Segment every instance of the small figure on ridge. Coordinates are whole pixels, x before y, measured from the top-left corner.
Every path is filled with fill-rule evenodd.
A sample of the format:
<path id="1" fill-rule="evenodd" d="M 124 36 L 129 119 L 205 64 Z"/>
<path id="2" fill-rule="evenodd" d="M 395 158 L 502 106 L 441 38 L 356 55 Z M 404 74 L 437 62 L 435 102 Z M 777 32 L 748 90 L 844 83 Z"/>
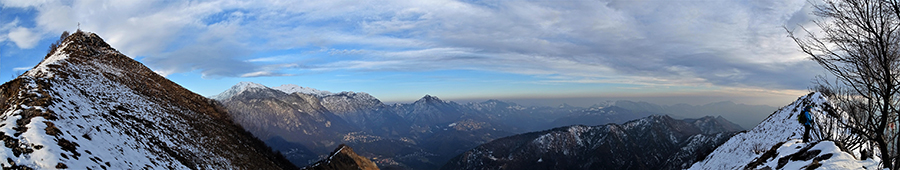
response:
<path id="1" fill-rule="evenodd" d="M 812 127 L 811 110 L 814 107 L 810 106 L 806 106 L 799 116 L 798 117 L 798 121 L 803 125 L 805 129 L 803 137 L 803 142 L 809 142 L 809 134 Z"/>

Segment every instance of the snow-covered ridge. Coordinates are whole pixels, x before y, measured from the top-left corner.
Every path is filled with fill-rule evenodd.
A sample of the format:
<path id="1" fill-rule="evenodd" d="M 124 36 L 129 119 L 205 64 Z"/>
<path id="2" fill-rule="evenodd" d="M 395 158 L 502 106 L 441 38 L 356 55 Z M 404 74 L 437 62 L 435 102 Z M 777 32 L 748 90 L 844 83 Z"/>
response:
<path id="1" fill-rule="evenodd" d="M 781 142 L 790 142 L 798 139 L 802 139 L 803 133 L 803 126 L 797 121 L 797 117 L 806 106 L 813 106 L 812 112 L 813 120 L 825 120 L 824 118 L 827 114 L 825 109 L 826 105 L 831 105 L 827 98 L 820 93 L 812 93 L 801 97 L 796 101 L 776 111 L 754 128 L 746 132 L 734 136 L 710 154 L 705 160 L 696 163 L 689 169 L 742 169 L 750 163 L 761 156 L 765 151 Z M 815 122 L 818 123 L 830 123 L 828 122 Z"/>
<path id="2" fill-rule="evenodd" d="M 249 89 L 268 89 L 268 87 L 264 86 L 264 85 L 252 82 L 239 82 L 239 83 L 233 86 L 229 89 L 219 94 L 210 97 L 211 99 L 220 100 L 224 100 L 228 99 L 245 91 Z"/>
<path id="3" fill-rule="evenodd" d="M 367 100 L 375 98 L 367 93 L 361 92 L 352 92 L 345 91 L 338 93 L 334 93 L 309 87 L 304 87 L 292 84 L 285 84 L 275 87 L 268 87 L 264 85 L 258 83 L 250 82 L 240 82 L 227 90 L 219 94 L 208 97 L 215 100 L 223 101 L 230 98 L 236 96 L 245 91 L 257 89 L 269 89 L 288 94 L 298 93 L 310 95 L 314 96 L 318 98 L 324 98 L 332 96 L 347 96 L 366 99 Z"/>
<path id="4" fill-rule="evenodd" d="M 295 93 L 300 93 L 313 95 L 319 97 L 321 97 L 334 94 L 328 91 L 319 90 L 314 88 L 308 87 L 304 87 L 292 84 L 283 84 L 283 85 L 276 87 L 271 88 L 277 90 L 290 94 Z"/>
<path id="5" fill-rule="evenodd" d="M 41 63 L 25 74 L 0 86 L 0 143 L 0 167 L 19 169 L 240 169 L 254 167 L 265 169 L 275 169 L 280 168 L 267 158 L 274 157 L 261 142 L 244 133 L 241 128 L 227 122 L 206 98 L 193 93 L 158 75 L 148 68 L 116 51 L 95 34 L 79 31 L 67 37 L 53 54 L 49 54 Z M 239 144 L 245 147 L 225 147 Z"/>
<path id="6" fill-rule="evenodd" d="M 32 77 L 53 77 L 53 73 L 48 70 L 50 65 L 56 65 L 60 64 L 61 60 L 68 58 L 68 54 L 60 50 L 56 50 L 55 52 L 32 69 L 23 74 Z M 59 45 L 58 49 L 63 49 L 68 47 L 72 42 L 65 42 Z"/>

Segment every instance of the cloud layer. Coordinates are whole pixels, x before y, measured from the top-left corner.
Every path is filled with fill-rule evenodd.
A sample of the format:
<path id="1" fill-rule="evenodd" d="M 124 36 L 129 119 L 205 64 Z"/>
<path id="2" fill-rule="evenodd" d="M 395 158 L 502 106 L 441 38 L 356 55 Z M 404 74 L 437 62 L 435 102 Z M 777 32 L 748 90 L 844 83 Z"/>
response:
<path id="1" fill-rule="evenodd" d="M 437 0 L 431 1 L 292 1 L 262 0 L 249 2 L 226 0 L 198 1 L 106 1 L 2 0 L 3 8 L 35 9 L 36 17 L 28 18 L 36 23 L 32 29 L 13 24 L 0 29 L 0 41 L 12 41 L 20 48 L 33 48 L 40 37 L 54 37 L 64 30 L 73 30 L 80 23 L 81 29 L 97 33 L 126 55 L 142 57 L 143 62 L 161 74 L 199 72 L 205 77 L 238 77 L 283 76 L 332 71 L 394 71 L 473 70 L 512 73 L 534 76 L 540 82 L 597 83 L 613 83 L 643 85 L 707 86 L 772 89 L 805 89 L 813 75 L 822 73 L 814 63 L 806 61 L 786 34 L 784 27 L 791 29 L 807 23 L 811 18 L 806 0 L 688 1 L 625 0 L 575 1 L 470 1 Z"/>

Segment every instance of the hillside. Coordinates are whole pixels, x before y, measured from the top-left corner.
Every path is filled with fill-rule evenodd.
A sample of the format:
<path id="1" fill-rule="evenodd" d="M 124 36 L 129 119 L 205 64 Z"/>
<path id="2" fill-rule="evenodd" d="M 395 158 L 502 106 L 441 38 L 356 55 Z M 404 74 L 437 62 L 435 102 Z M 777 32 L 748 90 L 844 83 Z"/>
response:
<path id="1" fill-rule="evenodd" d="M 301 169 L 308 170 L 379 170 L 375 163 L 374 163 L 367 158 L 360 156 L 355 153 L 351 147 L 341 144 L 335 150 L 330 153 L 328 158 L 319 161 L 309 166 L 303 168 Z"/>
<path id="2" fill-rule="evenodd" d="M 802 143 L 803 126 L 797 121 L 797 117 L 805 106 L 813 106 L 812 112 L 814 120 L 824 120 L 824 117 L 828 116 L 825 112 L 832 109 L 824 109 L 831 105 L 827 98 L 819 93 L 811 93 L 786 106 L 779 109 L 751 130 L 736 135 L 720 146 L 702 161 L 695 163 L 690 169 L 777 169 L 800 169 L 804 167 L 830 167 L 840 169 L 876 169 L 879 161 L 877 157 L 866 160 L 856 160 L 858 152 L 841 150 L 833 141 L 813 141 L 809 143 Z M 822 124 L 835 123 L 833 122 L 816 122 Z"/>
<path id="3" fill-rule="evenodd" d="M 678 169 L 687 168 L 694 161 L 705 156 L 711 150 L 731 137 L 736 132 L 705 133 L 712 129 L 719 131 L 729 131 L 717 128 L 723 126 L 712 123 L 696 123 L 700 122 L 716 122 L 712 116 L 693 120 L 677 120 L 667 116 L 654 115 L 648 117 L 627 122 L 623 124 L 611 124 L 595 126 L 586 126 L 578 125 L 522 134 L 498 139 L 479 146 L 460 155 L 448 162 L 442 169 L 597 169 Z M 709 127 L 701 127 L 697 125 L 704 125 Z"/>
<path id="4" fill-rule="evenodd" d="M 69 36 L 38 65 L 17 78 L 0 86 L 0 120 L 0 135 L 5 147 L 0 157 L 3 166 L 18 169 L 236 169 L 295 169 L 288 161 L 271 151 L 266 145 L 232 122 L 227 112 L 214 101 L 194 93 L 158 75 L 140 63 L 122 54 L 107 44 L 96 34 L 79 31 Z"/>

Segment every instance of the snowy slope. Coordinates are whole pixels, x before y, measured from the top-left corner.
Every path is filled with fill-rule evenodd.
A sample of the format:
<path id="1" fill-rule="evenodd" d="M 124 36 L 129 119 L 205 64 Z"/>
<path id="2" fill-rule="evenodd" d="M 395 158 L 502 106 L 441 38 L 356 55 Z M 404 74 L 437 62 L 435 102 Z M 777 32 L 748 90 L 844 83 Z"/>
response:
<path id="1" fill-rule="evenodd" d="M 878 169 L 879 163 L 878 159 L 857 160 L 854 156 L 842 151 L 833 141 L 815 141 L 808 143 L 804 143 L 798 139 L 794 139 L 778 144 L 759 158 L 755 160 L 746 167 L 748 169 L 764 169 L 768 168 L 781 169 L 834 169 L 838 170 L 845 169 Z"/>
<path id="2" fill-rule="evenodd" d="M 220 101 L 228 99 L 245 91 L 251 89 L 264 89 L 269 87 L 264 86 L 264 85 L 252 82 L 239 82 L 239 83 L 233 86 L 229 89 L 219 94 L 209 97 L 212 99 L 218 100 Z"/>
<path id="3" fill-rule="evenodd" d="M 759 158 L 776 145 L 780 154 L 788 155 L 794 153 L 789 151 L 783 150 L 785 148 L 806 146 L 806 143 L 797 143 L 796 139 L 802 139 L 803 133 L 803 126 L 798 123 L 797 117 L 802 111 L 805 106 L 810 105 L 814 107 L 812 111 L 815 120 L 824 120 L 825 112 L 824 107 L 830 104 L 825 96 L 818 93 L 811 93 L 811 94 L 798 98 L 798 100 L 778 110 L 772 114 L 757 126 L 747 132 L 736 135 L 712 152 L 705 160 L 696 163 L 689 169 L 743 169 L 749 164 Z M 834 157 L 829 162 L 859 162 L 851 156 L 847 160 L 845 155 L 850 155 L 845 152 L 830 150 L 826 150 L 821 154 L 833 153 Z M 814 146 L 819 148 L 836 147 L 833 142 L 822 142 Z M 804 159 L 800 164 L 807 163 L 812 163 Z M 840 166 L 838 165 L 826 165 L 821 167 Z M 864 163 L 855 163 L 854 165 L 859 164 L 869 165 Z M 788 143 L 781 146 L 782 142 Z M 774 165 L 769 168 L 776 168 Z M 788 169 L 798 169 L 789 167 Z M 819 123 L 828 123 L 826 122 L 816 122 Z M 825 163 L 829 161 L 821 162 Z"/>
<path id="4" fill-rule="evenodd" d="M 272 87 L 272 89 L 282 91 L 289 94 L 294 93 L 300 93 L 313 95 L 319 97 L 321 97 L 334 94 L 328 91 L 319 90 L 314 88 L 308 87 L 304 87 L 292 84 L 285 84 L 277 87 Z"/>
<path id="5" fill-rule="evenodd" d="M 253 168 L 279 169 L 291 166 L 283 158 L 279 159 L 258 140 L 230 122 L 226 114 L 209 100 L 177 85 L 115 50 L 93 33 L 76 32 L 67 38 L 53 54 L 49 54 L 39 65 L 17 78 L 0 86 L 0 137 L 4 147 L 0 153 L 0 164 L 5 167 L 45 169 L 67 168 L 74 169 L 247 169 Z"/>

